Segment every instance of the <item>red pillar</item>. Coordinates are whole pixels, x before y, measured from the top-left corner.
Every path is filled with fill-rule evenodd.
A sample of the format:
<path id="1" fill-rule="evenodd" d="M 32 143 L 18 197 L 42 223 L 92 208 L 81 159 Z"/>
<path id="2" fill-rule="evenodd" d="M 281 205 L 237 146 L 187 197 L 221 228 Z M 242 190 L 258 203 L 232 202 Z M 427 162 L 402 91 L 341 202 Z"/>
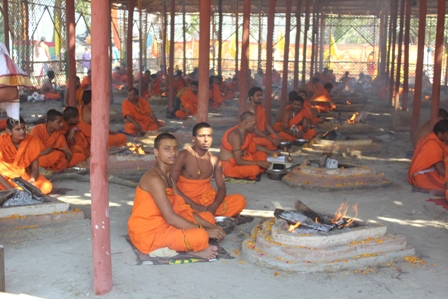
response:
<path id="1" fill-rule="evenodd" d="M 411 5 L 411 0 L 405 0 L 406 2 L 406 19 L 405 23 L 404 44 L 404 73 L 403 92 L 402 107 L 402 111 L 407 111 L 408 104 L 409 90 L 408 78 L 409 74 L 409 54 L 410 32 L 410 27 Z"/>
<path id="2" fill-rule="evenodd" d="M 174 54 L 175 50 L 174 48 L 175 14 L 175 0 L 171 0 L 170 7 L 171 20 L 170 25 L 170 43 L 169 64 L 170 66 L 168 70 L 169 82 L 169 99 L 168 108 L 170 112 L 173 109 L 174 103 L 174 88 L 173 84 L 174 80 Z"/>
<path id="3" fill-rule="evenodd" d="M 284 55 L 283 66 L 283 70 L 282 91 L 282 95 L 281 100 L 282 104 L 286 103 L 288 95 L 287 94 L 288 76 L 289 70 L 288 66 L 289 60 L 289 55 L 290 33 L 290 29 L 291 9 L 291 0 L 286 0 L 286 25 L 284 39 L 285 37 Z"/>
<path id="4" fill-rule="evenodd" d="M 380 60 L 379 65 L 378 76 L 383 74 L 386 70 L 386 61 L 387 47 L 386 43 L 387 37 L 387 17 L 386 15 L 382 15 L 381 17 L 380 15 Z"/>
<path id="5" fill-rule="evenodd" d="M 167 27 L 167 10 L 166 3 L 164 0 L 163 13 L 163 25 L 162 34 L 163 38 L 162 43 L 162 62 L 161 64 L 163 65 L 162 74 L 165 75 L 166 75 L 166 70 L 167 66 L 166 59 L 166 51 Z"/>
<path id="6" fill-rule="evenodd" d="M 295 50 L 294 69 L 294 91 L 298 91 L 299 87 L 298 83 L 299 63 L 299 58 L 300 40 L 301 20 L 302 0 L 298 0 L 297 2 L 296 13 L 296 20 L 297 18 L 296 25 L 297 23 L 296 32 Z"/>
<path id="7" fill-rule="evenodd" d="M 267 29 L 266 52 L 266 61 L 265 84 L 266 82 L 265 91 L 265 111 L 267 111 L 267 118 L 269 115 L 269 122 L 272 108 L 272 64 L 273 46 L 273 42 L 274 22 L 275 16 L 276 0 L 271 0 L 269 3 L 269 7 L 267 25 L 268 25 Z"/>
<path id="8" fill-rule="evenodd" d="M 306 0 L 306 5 L 305 24 L 304 35 L 303 52 L 302 71 L 302 84 L 304 84 L 306 79 L 306 64 L 307 56 L 306 58 L 307 50 L 307 40 L 309 27 L 310 9 L 310 0 Z"/>
<path id="9" fill-rule="evenodd" d="M 250 15 L 250 10 L 251 0 L 244 0 L 243 9 L 243 25 L 242 42 L 241 61 L 239 81 L 239 91 L 240 95 L 239 100 L 239 114 L 243 113 L 246 108 L 246 101 L 248 97 L 247 95 L 248 91 L 248 80 L 249 76 L 248 72 L 249 64 L 248 58 L 249 52 L 248 53 L 249 47 L 249 37 Z"/>
<path id="10" fill-rule="evenodd" d="M 236 0 L 235 3 L 235 27 L 236 28 L 235 35 L 236 42 L 235 43 L 235 73 L 239 79 L 239 68 L 238 63 L 239 65 L 239 58 L 238 60 L 239 54 L 239 17 L 238 4 L 238 0 Z"/>
<path id="11" fill-rule="evenodd" d="M 4 43 L 8 51 L 11 52 L 10 50 L 9 45 L 9 13 L 8 0 L 3 0 L 3 10 L 4 28 L 4 33 L 5 39 Z M 13 55 L 10 53 L 11 57 Z"/>
<path id="12" fill-rule="evenodd" d="M 325 16 L 322 12 L 320 15 L 320 28 L 319 33 L 320 31 L 319 38 L 320 39 L 319 46 L 319 72 L 322 72 L 323 70 L 324 51 L 324 47 L 325 27 Z"/>
<path id="13" fill-rule="evenodd" d="M 396 33 L 397 22 L 398 8 L 398 0 L 392 0 L 393 7 L 393 11 L 391 13 L 392 19 L 391 46 L 391 54 L 392 52 L 391 61 L 390 75 L 389 90 L 389 104 L 392 104 L 392 100 L 394 88 L 394 77 L 395 65 Z"/>
<path id="14" fill-rule="evenodd" d="M 402 48 L 403 38 L 404 17 L 405 3 L 406 0 L 399 0 L 401 1 L 400 8 L 400 17 L 398 43 L 398 47 L 397 68 L 396 72 L 395 93 L 395 100 L 394 102 L 395 110 L 399 110 L 399 100 L 400 96 L 399 93 L 401 69 Z"/>
<path id="15" fill-rule="evenodd" d="M 133 73 L 132 52 L 132 41 L 133 31 L 134 15 L 134 11 L 135 5 L 134 0 L 129 0 L 128 3 L 128 26 L 127 30 L 126 47 L 126 57 L 127 63 L 126 61 L 127 73 L 127 88 L 129 88 L 133 87 Z"/>
<path id="16" fill-rule="evenodd" d="M 411 141 L 413 137 L 418 128 L 419 123 L 421 100 L 422 87 L 423 67 L 425 40 L 426 15 L 427 9 L 427 0 L 420 0 L 419 3 L 418 43 L 417 61 L 416 66 L 415 82 L 415 86 L 413 106 L 412 114 L 411 133 Z"/>
<path id="17" fill-rule="evenodd" d="M 207 122 L 208 118 L 209 100 L 209 68 L 210 30 L 211 4 L 211 0 L 202 0 L 199 5 L 200 7 L 200 15 L 199 48 L 199 70 L 198 79 L 199 83 L 198 92 L 198 107 L 197 122 Z"/>
<path id="18" fill-rule="evenodd" d="M 314 70 L 315 56 L 315 34 L 316 14 L 316 7 L 314 4 L 313 9 L 312 23 L 311 32 L 311 60 L 310 65 L 309 80 L 311 81 L 314 76 L 315 72 Z"/>
<path id="19" fill-rule="evenodd" d="M 76 106 L 76 71 L 75 34 L 75 5 L 74 0 L 66 0 L 66 29 L 68 58 L 68 62 L 69 96 L 69 106 Z"/>
<path id="20" fill-rule="evenodd" d="M 445 0 L 438 0 L 437 11 L 437 22 L 436 35 L 434 68 L 433 84 L 432 93 L 431 116 L 431 125 L 434 126 L 437 120 L 439 112 L 440 94 L 441 75 L 442 67 L 442 60 L 444 45 L 443 46 L 444 34 L 444 24 L 446 3 Z"/>
<path id="21" fill-rule="evenodd" d="M 95 295 L 103 295 L 109 292 L 112 288 L 112 275 L 110 233 L 109 205 L 108 182 L 108 153 L 109 105 L 110 82 L 109 65 L 108 40 L 110 28 L 110 8 L 108 0 L 97 0 L 91 2 L 92 28 L 91 32 L 92 36 L 92 64 L 95 74 L 92 78 L 92 132 L 90 172 L 91 174 L 90 184 L 91 188 L 91 203 L 92 246 L 93 256 L 94 284 L 94 291 Z"/>

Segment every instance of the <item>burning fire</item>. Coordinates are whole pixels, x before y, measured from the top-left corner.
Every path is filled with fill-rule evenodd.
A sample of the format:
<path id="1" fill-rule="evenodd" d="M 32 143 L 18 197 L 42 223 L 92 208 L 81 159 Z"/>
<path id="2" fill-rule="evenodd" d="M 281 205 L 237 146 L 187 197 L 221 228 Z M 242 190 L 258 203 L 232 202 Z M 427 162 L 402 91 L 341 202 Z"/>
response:
<path id="1" fill-rule="evenodd" d="M 295 228 L 299 227 L 301 224 L 302 223 L 298 222 L 294 225 L 290 225 L 290 226 L 288 230 L 289 232 L 293 232 Z"/>
<path id="2" fill-rule="evenodd" d="M 344 219 L 347 213 L 349 206 L 347 203 L 342 203 L 335 213 L 335 214 L 331 222 L 335 224 L 339 224 L 340 221 Z M 341 225 L 346 227 L 351 225 L 351 224 L 358 215 L 358 205 L 356 202 L 356 204 L 352 206 L 352 208 L 355 212 L 355 216 L 352 218 L 347 219 L 343 222 L 345 222 L 345 224 Z"/>
<path id="3" fill-rule="evenodd" d="M 136 154 L 143 155 L 147 154 L 146 153 L 143 149 L 141 144 L 134 144 L 130 142 L 129 141 L 126 145 L 130 151 L 131 151 Z"/>
<path id="4" fill-rule="evenodd" d="M 347 105 L 351 105 L 351 102 L 350 101 L 346 101 L 346 102 Z"/>
<path id="5" fill-rule="evenodd" d="M 357 112 L 353 114 L 350 119 L 347 120 L 347 123 L 351 124 L 355 124 L 355 120 L 359 113 Z"/>

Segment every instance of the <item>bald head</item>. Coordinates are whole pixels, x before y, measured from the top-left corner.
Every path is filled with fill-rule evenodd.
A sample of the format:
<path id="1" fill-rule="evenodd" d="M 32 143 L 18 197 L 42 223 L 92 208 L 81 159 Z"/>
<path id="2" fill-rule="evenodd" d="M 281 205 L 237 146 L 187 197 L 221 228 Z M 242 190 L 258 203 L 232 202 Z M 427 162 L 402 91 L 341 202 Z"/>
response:
<path id="1" fill-rule="evenodd" d="M 247 112 L 244 112 L 240 115 L 239 120 L 240 123 L 246 122 L 250 120 L 251 120 L 257 116 L 252 112 L 250 111 L 245 111 Z"/>

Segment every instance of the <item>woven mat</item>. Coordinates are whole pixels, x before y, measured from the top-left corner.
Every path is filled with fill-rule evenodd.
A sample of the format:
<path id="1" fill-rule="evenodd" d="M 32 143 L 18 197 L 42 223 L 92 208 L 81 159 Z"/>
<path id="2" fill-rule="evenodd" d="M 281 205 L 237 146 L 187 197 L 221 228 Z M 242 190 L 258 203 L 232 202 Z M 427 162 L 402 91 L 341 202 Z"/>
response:
<path id="1" fill-rule="evenodd" d="M 213 245 L 218 247 L 218 255 L 217 259 L 211 260 L 196 257 L 191 255 L 184 252 L 180 252 L 177 256 L 168 258 L 164 257 L 151 257 L 147 254 L 140 252 L 132 243 L 128 235 L 124 236 L 128 242 L 131 246 L 133 250 L 137 257 L 137 265 L 169 265 L 184 264 L 200 262 L 211 262 L 215 261 L 219 259 L 233 259 L 233 257 L 218 243 L 214 240 L 210 239 L 209 244 Z"/>

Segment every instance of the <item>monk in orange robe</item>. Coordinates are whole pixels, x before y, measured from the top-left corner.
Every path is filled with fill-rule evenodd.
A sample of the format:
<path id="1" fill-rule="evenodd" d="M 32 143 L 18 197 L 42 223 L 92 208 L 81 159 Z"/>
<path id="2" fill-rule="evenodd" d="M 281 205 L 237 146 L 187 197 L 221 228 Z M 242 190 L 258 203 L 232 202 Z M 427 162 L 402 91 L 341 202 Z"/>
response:
<path id="1" fill-rule="evenodd" d="M 313 95 L 310 99 L 311 105 L 315 106 L 319 106 L 318 107 L 319 112 L 329 112 L 332 108 L 333 110 L 333 105 L 331 101 L 331 98 L 330 93 L 332 89 L 332 84 L 328 83 L 326 83 L 323 88 L 318 89 Z"/>
<path id="2" fill-rule="evenodd" d="M 216 76 L 211 76 L 209 79 L 209 105 L 210 109 L 215 110 L 220 108 L 222 104 L 222 99 L 221 92 L 219 86 L 215 83 L 214 82 L 214 77 Z"/>
<path id="3" fill-rule="evenodd" d="M 81 87 L 80 78 L 77 76 L 76 75 L 75 88 L 76 86 L 75 102 L 77 106 L 83 105 L 82 104 L 82 95 L 84 91 L 85 90 Z M 67 80 L 66 85 L 67 87 L 64 94 L 64 106 L 68 106 L 70 105 L 69 94 L 70 96 L 69 87 L 69 80 Z"/>
<path id="4" fill-rule="evenodd" d="M 224 89 L 225 90 L 223 99 L 226 101 L 233 100 L 235 97 L 236 92 L 238 92 L 238 78 L 235 77 Z"/>
<path id="5" fill-rule="evenodd" d="M 198 99 L 197 95 L 198 91 L 198 81 L 192 81 L 190 87 L 185 92 L 184 91 L 180 97 L 181 104 L 180 109 L 175 112 L 175 114 L 177 118 L 182 120 L 187 118 L 187 117 L 191 115 L 193 116 L 197 114 L 198 104 Z"/>
<path id="6" fill-rule="evenodd" d="M 250 103 L 247 109 L 252 112 L 256 115 L 257 123 L 254 133 L 253 139 L 255 143 L 273 151 L 277 150 L 282 138 L 277 134 L 266 120 L 266 113 L 264 108 L 262 104 L 263 94 L 261 87 L 252 87 L 248 93 Z"/>
<path id="7" fill-rule="evenodd" d="M 19 187 L 10 180 L 19 176 L 29 182 L 41 190 L 42 194 L 49 194 L 52 190 L 52 183 L 43 176 L 39 174 L 39 163 L 38 159 L 41 152 L 44 148 L 43 144 L 35 137 L 26 133 L 25 122 L 21 117 L 19 121 L 9 118 L 7 122 L 6 132 L 0 136 L 0 190 L 7 190 Z"/>
<path id="8" fill-rule="evenodd" d="M 85 90 L 90 90 L 92 89 L 91 74 L 91 70 L 89 69 L 87 73 L 87 76 L 84 76 L 81 83 L 81 87 Z"/>
<path id="9" fill-rule="evenodd" d="M 39 163 L 40 166 L 54 172 L 60 172 L 67 168 L 69 160 L 71 160 L 72 154 L 69 148 L 64 135 L 61 131 L 63 123 L 63 114 L 53 108 L 47 112 L 47 120 L 46 124 L 40 124 L 36 126 L 31 130 L 30 134 L 40 140 L 44 146 L 44 150 L 40 152 Z"/>
<path id="10" fill-rule="evenodd" d="M 243 210 L 246 205 L 246 201 L 243 195 L 237 194 L 227 196 L 224 176 L 222 170 L 221 162 L 218 157 L 213 154 L 209 151 L 213 140 L 213 131 L 211 127 L 208 123 L 202 122 L 197 124 L 193 128 L 193 147 L 181 151 L 172 168 L 170 174 L 176 184 L 180 194 L 184 199 L 194 210 L 202 212 L 207 211 L 215 215 L 232 217 L 238 215 Z M 211 184 L 211 179 L 213 175 L 218 190 L 215 190 Z"/>
<path id="11" fill-rule="evenodd" d="M 433 131 L 433 127 L 431 127 L 431 122 L 429 119 L 427 122 L 420 127 L 418 129 L 412 139 L 412 145 L 414 150 L 416 146 L 421 139 L 432 132 Z M 443 119 L 448 119 L 448 112 L 444 109 L 440 108 L 439 111 L 439 117 L 437 120 L 437 122 Z"/>
<path id="12" fill-rule="evenodd" d="M 84 132 L 88 138 L 89 143 L 91 143 L 91 97 L 92 95 L 90 90 L 86 90 L 83 94 L 83 105 L 79 107 L 79 123 L 77 126 L 82 126 Z M 116 133 L 110 130 L 109 129 L 108 147 L 119 146 L 124 146 L 126 143 L 126 135 L 120 133 Z"/>
<path id="13" fill-rule="evenodd" d="M 7 119 L 2 119 L 4 120 L 0 120 L 0 130 L 5 130 L 6 128 L 6 123 Z"/>
<path id="14" fill-rule="evenodd" d="M 151 81 L 149 85 L 149 95 L 152 96 L 156 96 L 161 95 L 162 90 L 161 89 L 161 80 L 156 74 L 152 74 L 154 75 L 151 75 Z"/>
<path id="15" fill-rule="evenodd" d="M 192 209 L 179 194 L 169 175 L 170 170 L 178 154 L 178 143 L 174 136 L 168 133 L 162 133 L 154 141 L 154 154 L 156 158 L 156 165 L 146 172 L 141 179 L 136 190 L 132 212 L 128 222 L 128 231 L 132 244 L 141 252 L 147 254 L 164 247 L 179 252 L 184 252 L 201 258 L 210 259 L 216 258 L 218 254 L 218 247 L 209 245 L 209 238 L 221 240 L 225 237 L 225 233 L 221 227 L 216 226 L 213 215 L 207 211 L 199 212 Z"/>
<path id="16" fill-rule="evenodd" d="M 293 141 L 299 138 L 308 140 L 312 138 L 316 135 L 316 130 L 309 128 L 309 120 L 311 116 L 309 112 L 303 106 L 303 98 L 299 97 L 293 99 L 292 104 L 292 110 L 285 110 L 285 114 L 284 114 L 282 131 L 278 134 L 283 138 L 289 141 Z"/>
<path id="17" fill-rule="evenodd" d="M 122 104 L 122 113 L 125 120 L 124 128 L 126 133 L 133 135 L 142 136 L 146 131 L 156 130 L 164 125 L 163 121 L 159 121 L 156 116 L 152 110 L 150 105 L 147 100 L 139 96 L 137 88 L 131 88 L 128 92 L 128 96 Z"/>
<path id="18" fill-rule="evenodd" d="M 61 131 L 66 137 L 69 148 L 72 153 L 72 157 L 69 162 L 68 167 L 72 167 L 76 165 L 81 162 L 85 161 L 89 158 L 90 154 L 90 137 L 91 131 L 90 125 L 79 121 L 79 112 L 77 108 L 69 106 L 64 109 L 63 116 L 63 125 Z"/>
<path id="19" fill-rule="evenodd" d="M 48 78 L 43 82 L 41 89 L 41 94 L 43 94 L 44 95 L 46 100 L 60 100 L 61 98 L 61 94 L 58 90 L 53 87 L 53 83 L 52 81 L 55 77 L 54 71 L 50 70 L 47 73 Z"/>
<path id="20" fill-rule="evenodd" d="M 268 168 L 270 167 L 271 163 L 267 161 L 267 154 L 272 155 L 275 153 L 255 143 L 252 138 L 252 134 L 256 127 L 256 118 L 255 114 L 249 111 L 245 111 L 239 118 L 239 125 L 233 127 L 225 132 L 222 139 L 220 153 L 220 157 L 224 174 L 226 177 L 247 179 L 254 180 Z"/>
<path id="21" fill-rule="evenodd" d="M 433 128 L 433 132 L 427 135 L 419 141 L 414 152 L 410 167 L 408 173 L 408 180 L 413 186 L 431 191 L 432 190 L 444 191 L 447 189 L 446 170 L 445 161 L 448 157 L 447 148 L 448 150 L 448 120 L 444 119 L 438 122 Z"/>
<path id="22" fill-rule="evenodd" d="M 314 77 L 311 81 L 310 80 L 307 84 L 307 90 L 308 96 L 312 97 L 316 91 L 322 89 L 323 87 L 323 86 L 319 79 L 319 78 Z"/>
<path id="23" fill-rule="evenodd" d="M 177 74 L 174 77 L 173 87 L 174 91 L 174 94 L 177 95 L 182 89 L 186 88 L 186 84 L 185 84 L 183 79 L 181 75 Z"/>

